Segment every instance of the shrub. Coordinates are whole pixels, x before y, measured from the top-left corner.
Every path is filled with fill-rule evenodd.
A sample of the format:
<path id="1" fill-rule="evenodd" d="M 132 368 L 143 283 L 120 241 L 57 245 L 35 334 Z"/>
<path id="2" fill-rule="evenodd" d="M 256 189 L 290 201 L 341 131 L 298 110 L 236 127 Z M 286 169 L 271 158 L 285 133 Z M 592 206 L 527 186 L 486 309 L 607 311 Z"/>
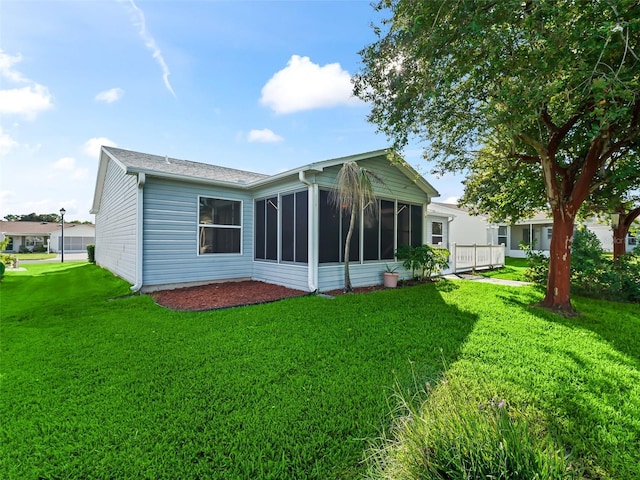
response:
<path id="1" fill-rule="evenodd" d="M 524 273 L 525 280 L 544 286 L 546 286 L 548 277 L 549 267 L 549 260 L 547 256 L 542 253 L 542 251 L 533 250 L 529 245 L 521 244 L 520 248 L 525 251 L 526 257 L 528 261 L 528 266 Z"/>
<path id="2" fill-rule="evenodd" d="M 585 228 L 580 228 L 575 232 L 572 250 L 572 290 L 576 293 L 586 296 L 603 299 L 622 301 L 640 302 L 640 255 L 632 253 L 621 256 L 614 262 L 605 256 L 600 242 L 594 233 Z"/>
<path id="3" fill-rule="evenodd" d="M 400 408 L 391 430 L 387 436 L 374 445 L 368 458 L 369 478 L 402 480 L 425 479 L 435 480 L 503 478 L 528 480 L 537 479 L 563 479 L 572 478 L 568 461 L 560 449 L 556 447 L 550 437 L 542 434 L 534 434 L 527 420 L 504 400 L 494 397 L 479 399 L 478 388 L 457 378 L 446 375 L 434 390 L 427 383 L 427 389 L 421 393 L 427 397 L 419 407 L 399 394 Z"/>
<path id="4" fill-rule="evenodd" d="M 92 263 L 95 263 L 95 245 L 93 244 L 88 244 L 87 247 L 88 261 Z"/>
<path id="5" fill-rule="evenodd" d="M 9 266 L 13 265 L 15 259 L 15 255 L 5 254 L 0 254 L 0 263 L 4 264 L 5 266 L 9 265 Z"/>
<path id="6" fill-rule="evenodd" d="M 396 253 L 396 257 L 403 262 L 403 267 L 407 270 L 411 270 L 413 278 L 419 280 L 423 281 L 429 278 L 435 273 L 439 273 L 448 266 L 449 251 L 441 248 L 434 248 L 426 244 L 415 247 L 407 245 L 399 247 Z"/>

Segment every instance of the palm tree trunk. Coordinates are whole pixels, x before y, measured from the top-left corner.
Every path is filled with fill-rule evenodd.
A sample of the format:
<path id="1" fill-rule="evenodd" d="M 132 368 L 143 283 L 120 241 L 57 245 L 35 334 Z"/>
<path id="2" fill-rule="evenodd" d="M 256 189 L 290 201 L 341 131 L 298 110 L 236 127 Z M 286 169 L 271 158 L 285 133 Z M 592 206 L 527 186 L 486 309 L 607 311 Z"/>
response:
<path id="1" fill-rule="evenodd" d="M 355 208 L 351 208 L 351 214 L 349 228 L 345 241 L 344 258 L 344 265 L 345 263 L 344 272 L 344 293 L 353 292 L 352 284 L 350 279 L 349 266 L 350 246 L 351 240 L 355 226 L 356 213 Z"/>

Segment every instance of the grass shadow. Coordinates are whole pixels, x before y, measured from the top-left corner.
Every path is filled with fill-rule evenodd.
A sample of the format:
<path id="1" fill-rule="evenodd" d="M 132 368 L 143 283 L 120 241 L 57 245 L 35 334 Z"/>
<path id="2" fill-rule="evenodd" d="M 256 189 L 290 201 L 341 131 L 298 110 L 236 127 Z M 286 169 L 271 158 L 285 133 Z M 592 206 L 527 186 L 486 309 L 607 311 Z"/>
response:
<path id="1" fill-rule="evenodd" d="M 573 318 L 567 318 L 531 305 L 539 298 L 533 290 L 529 293 L 503 291 L 498 297 L 513 311 L 525 313 L 530 319 L 519 327 L 518 337 L 527 348 L 512 347 L 518 354 L 505 359 L 507 364 L 519 366 L 500 372 L 500 378 L 513 390 L 532 400 L 543 416 L 550 432 L 561 443 L 569 446 L 586 470 L 588 478 L 638 478 L 640 461 L 640 424 L 637 420 L 640 408 L 640 316 L 636 306 L 574 297 L 573 302 L 580 314 Z"/>
<path id="2" fill-rule="evenodd" d="M 447 302 L 442 295 L 457 288 L 443 283 L 325 299 L 318 297 L 302 297 L 269 304 L 208 312 L 176 312 L 158 307 L 146 296 L 108 303 L 129 285 L 97 267 L 87 265 L 36 273 L 11 285 L 11 296 L 3 296 L 2 349 L 0 353 L 4 386 L 0 414 L 3 419 L 4 439 L 0 446 L 0 478 L 110 478 L 128 476 L 200 478 L 360 478 L 363 473 L 362 457 L 368 438 L 376 437 L 389 422 L 391 394 L 396 381 L 410 391 L 415 383 L 440 377 L 444 361 L 455 362 L 478 317 Z M 5 307 L 10 321 L 4 321 Z"/>

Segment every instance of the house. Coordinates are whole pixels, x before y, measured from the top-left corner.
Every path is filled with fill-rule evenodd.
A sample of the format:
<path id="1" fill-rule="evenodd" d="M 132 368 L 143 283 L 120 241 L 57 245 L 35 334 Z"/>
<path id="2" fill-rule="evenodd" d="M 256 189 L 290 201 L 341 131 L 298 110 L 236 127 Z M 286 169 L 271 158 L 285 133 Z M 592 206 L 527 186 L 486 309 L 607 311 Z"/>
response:
<path id="1" fill-rule="evenodd" d="M 553 221 L 547 213 L 540 213 L 532 217 L 513 224 L 490 222 L 488 215 L 471 215 L 466 208 L 451 204 L 432 202 L 428 207 L 429 217 L 435 219 L 437 215 L 446 220 L 449 240 L 450 244 L 445 246 L 451 251 L 453 244 L 462 245 L 484 244 L 505 245 L 505 256 L 524 258 L 527 254 L 520 248 L 520 244 L 531 245 L 534 250 L 549 251 L 552 232 Z M 594 232 L 599 239 L 605 251 L 613 252 L 613 233 L 610 225 L 599 222 L 595 219 L 590 219 L 583 224 L 589 229 Z M 637 240 L 633 234 L 629 234 L 626 239 L 626 251 L 629 252 L 635 248 Z"/>
<path id="2" fill-rule="evenodd" d="M 434 239 L 445 243 L 447 238 L 437 236 L 426 218 L 427 206 L 439 193 L 406 162 L 389 160 L 387 149 L 318 162 L 271 176 L 229 168 L 102 146 L 92 210 L 96 220 L 96 263 L 132 283 L 132 289 L 146 291 L 232 280 L 254 279 L 312 292 L 343 288 L 343 246 L 348 224 L 348 217 L 328 201 L 338 171 L 344 162 L 353 161 L 374 171 L 385 180 L 385 185 L 375 186 L 381 213 L 375 219 L 361 218 L 351 244 L 350 272 L 353 286 L 380 284 L 386 264 L 394 262 L 394 253 L 398 245 L 409 244 L 418 245 Z"/>
<path id="3" fill-rule="evenodd" d="M 9 241 L 3 252 L 12 253 L 39 250 L 60 253 L 62 249 L 62 231 L 61 224 L 48 222 L 8 221 L 0 221 L 0 231 L 5 237 L 9 237 Z M 95 243 L 95 226 L 91 224 L 64 223 L 64 251 L 69 253 L 80 252 L 86 252 L 87 245 Z"/>
<path id="4" fill-rule="evenodd" d="M 472 244 L 484 245 L 491 242 L 491 230 L 495 227 L 488 222 L 488 217 L 483 215 L 471 215 L 466 208 L 447 203 L 433 202 L 428 206 L 428 213 L 429 217 L 434 219 L 438 218 L 442 223 L 442 230 L 447 233 L 448 243 L 442 245 L 451 251 L 452 244 L 467 245 L 474 245 Z M 493 242 L 494 246 L 499 243 Z"/>

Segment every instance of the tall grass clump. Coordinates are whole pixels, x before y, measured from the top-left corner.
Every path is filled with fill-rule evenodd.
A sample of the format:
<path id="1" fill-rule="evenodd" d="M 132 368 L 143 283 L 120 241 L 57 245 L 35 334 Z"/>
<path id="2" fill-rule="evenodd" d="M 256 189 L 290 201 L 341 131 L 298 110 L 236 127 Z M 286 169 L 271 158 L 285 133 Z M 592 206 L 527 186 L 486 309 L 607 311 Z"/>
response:
<path id="1" fill-rule="evenodd" d="M 484 389 L 473 387 L 456 376 L 446 374 L 434 389 L 428 384 L 414 399 L 408 399 L 403 393 L 396 393 L 399 402 L 390 431 L 372 446 L 367 457 L 368 478 L 402 480 L 502 479 L 543 480 L 576 478 L 563 451 L 555 446 L 551 438 L 540 431 L 534 433 L 524 415 L 508 404 L 505 399 L 480 393 Z"/>

